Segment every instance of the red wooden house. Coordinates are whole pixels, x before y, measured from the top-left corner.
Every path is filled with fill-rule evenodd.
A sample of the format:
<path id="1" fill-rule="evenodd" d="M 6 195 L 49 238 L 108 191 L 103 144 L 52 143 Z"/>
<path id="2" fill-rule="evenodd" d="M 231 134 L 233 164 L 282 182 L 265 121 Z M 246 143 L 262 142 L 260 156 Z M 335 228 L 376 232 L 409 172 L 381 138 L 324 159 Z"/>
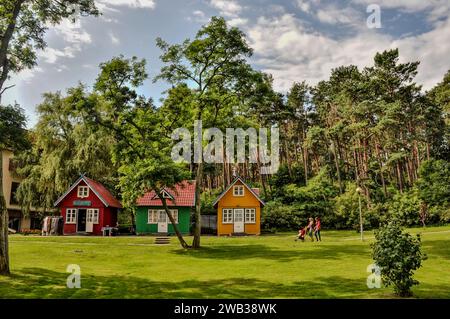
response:
<path id="1" fill-rule="evenodd" d="M 116 227 L 118 210 L 122 208 L 121 204 L 102 184 L 82 175 L 55 203 L 55 207 L 60 207 L 64 222 L 64 234 L 71 234 L 84 233 L 96 235 L 102 235 L 102 227 Z"/>

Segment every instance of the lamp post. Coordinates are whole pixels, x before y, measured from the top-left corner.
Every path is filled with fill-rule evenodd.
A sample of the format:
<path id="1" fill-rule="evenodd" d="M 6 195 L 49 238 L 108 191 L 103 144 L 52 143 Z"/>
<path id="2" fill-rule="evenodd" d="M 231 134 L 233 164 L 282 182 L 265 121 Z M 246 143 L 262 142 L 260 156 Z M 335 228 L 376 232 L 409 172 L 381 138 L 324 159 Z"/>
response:
<path id="1" fill-rule="evenodd" d="M 356 192 L 358 193 L 359 205 L 359 210 L 360 228 L 360 233 L 361 241 L 364 241 L 363 234 L 363 220 L 362 215 L 361 198 L 361 194 L 363 191 L 364 190 L 360 187 L 357 187 Z"/>

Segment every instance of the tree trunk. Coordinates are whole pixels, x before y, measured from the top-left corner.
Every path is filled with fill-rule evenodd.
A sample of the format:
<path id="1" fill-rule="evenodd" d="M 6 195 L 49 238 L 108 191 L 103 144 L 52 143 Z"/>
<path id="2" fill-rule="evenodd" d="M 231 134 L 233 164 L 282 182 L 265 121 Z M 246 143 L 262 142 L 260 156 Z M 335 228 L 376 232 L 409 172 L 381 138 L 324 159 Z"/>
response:
<path id="1" fill-rule="evenodd" d="M 195 210 L 194 221 L 195 219 L 194 236 L 192 246 L 192 248 L 200 248 L 201 228 L 201 198 L 200 198 L 203 175 L 203 164 L 202 162 L 197 164 L 196 184 L 195 191 Z"/>
<path id="2" fill-rule="evenodd" d="M 11 20 L 10 20 L 6 29 L 1 39 L 0 50 L 0 67 L 2 67 L 2 72 L 0 78 L 1 78 L 0 85 L 0 102 L 1 100 L 1 95 L 3 88 L 4 82 L 6 81 L 8 73 L 8 69 L 7 64 L 8 66 L 7 56 L 8 48 L 14 32 L 16 25 L 17 18 L 21 10 L 21 7 L 24 0 L 17 0 L 14 5 L 12 12 Z"/>
<path id="3" fill-rule="evenodd" d="M 0 150 L 0 275 L 10 275 L 9 261 L 8 238 L 8 224 L 9 218 L 3 191 L 3 155 Z"/>
<path id="4" fill-rule="evenodd" d="M 169 209 L 167 205 L 166 198 L 163 197 L 160 190 L 158 190 L 157 193 L 158 197 L 160 198 L 163 205 L 163 207 L 173 227 L 178 239 L 180 243 L 183 248 L 190 248 L 190 247 L 184 239 Z"/>
<path id="5" fill-rule="evenodd" d="M 402 173 L 400 168 L 400 164 L 397 160 L 396 169 L 398 182 L 399 188 L 400 193 L 403 193 L 403 188 Z"/>
<path id="6" fill-rule="evenodd" d="M 341 178 L 341 174 L 340 169 L 338 156 L 337 155 L 336 146 L 333 140 L 331 139 L 332 146 L 332 150 L 334 159 L 337 172 L 338 181 L 339 185 L 339 191 L 341 195 L 343 192 L 342 182 Z"/>

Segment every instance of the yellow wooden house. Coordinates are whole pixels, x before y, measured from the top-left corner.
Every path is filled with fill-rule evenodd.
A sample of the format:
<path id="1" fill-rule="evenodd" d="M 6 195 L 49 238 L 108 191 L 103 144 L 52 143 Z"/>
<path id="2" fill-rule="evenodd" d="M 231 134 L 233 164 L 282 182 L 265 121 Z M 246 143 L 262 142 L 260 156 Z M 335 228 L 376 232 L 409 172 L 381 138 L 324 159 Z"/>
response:
<path id="1" fill-rule="evenodd" d="M 249 234 L 260 235 L 261 213 L 262 209 L 265 204 L 259 196 L 259 189 L 255 188 L 250 188 L 240 177 L 236 177 L 223 193 L 218 197 L 214 203 L 214 207 L 217 208 L 217 234 L 220 235 Z"/>

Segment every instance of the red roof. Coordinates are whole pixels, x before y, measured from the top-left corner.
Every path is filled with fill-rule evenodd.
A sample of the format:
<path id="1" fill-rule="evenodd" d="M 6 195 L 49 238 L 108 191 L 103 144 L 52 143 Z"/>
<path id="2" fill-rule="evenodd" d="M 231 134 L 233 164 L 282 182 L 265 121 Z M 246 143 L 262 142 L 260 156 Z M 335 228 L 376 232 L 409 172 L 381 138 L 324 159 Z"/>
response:
<path id="1" fill-rule="evenodd" d="M 174 198 L 174 201 L 168 198 L 166 201 L 168 206 L 172 206 L 195 207 L 195 181 L 184 181 L 179 183 L 173 188 L 169 188 L 163 189 L 170 195 Z M 155 191 L 150 191 L 145 194 L 137 200 L 137 206 L 162 206 L 162 203 L 160 199 L 156 197 Z"/>
<path id="2" fill-rule="evenodd" d="M 85 176 L 81 176 L 55 203 L 54 206 L 57 206 L 81 181 L 85 182 L 95 194 L 107 207 L 122 208 L 120 201 L 115 198 L 106 187 L 105 187 L 100 183 Z"/>
<path id="3" fill-rule="evenodd" d="M 105 202 L 106 202 L 107 206 L 118 208 L 122 208 L 121 202 L 117 200 L 110 192 L 107 188 L 100 183 L 89 178 L 85 177 L 84 178 L 85 182 L 93 189 L 97 196 L 98 196 Z"/>

